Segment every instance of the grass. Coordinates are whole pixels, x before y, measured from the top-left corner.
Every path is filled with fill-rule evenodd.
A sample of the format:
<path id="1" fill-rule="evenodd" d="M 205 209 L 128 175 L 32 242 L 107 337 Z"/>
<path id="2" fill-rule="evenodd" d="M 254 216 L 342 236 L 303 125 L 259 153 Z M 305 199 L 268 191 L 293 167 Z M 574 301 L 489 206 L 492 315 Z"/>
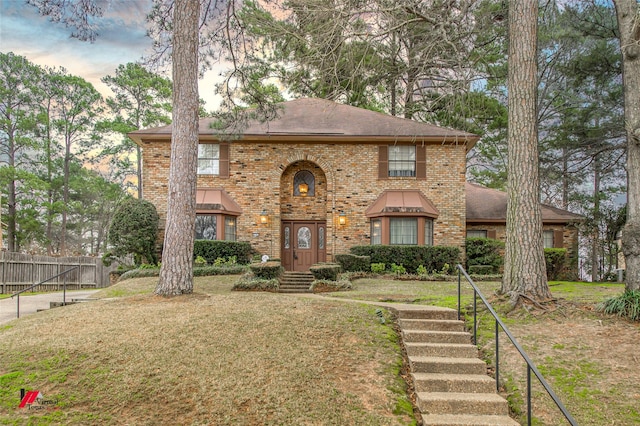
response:
<path id="1" fill-rule="evenodd" d="M 30 315 L 11 322 L 12 327 L 0 331 L 0 424 L 179 424 L 255 425 L 308 424 L 401 425 L 414 423 L 411 411 L 407 412 L 404 385 L 397 371 L 402 361 L 390 316 L 383 325 L 371 306 L 293 297 L 267 293 L 231 293 L 230 289 L 237 275 L 197 279 L 193 295 L 166 299 L 151 295 L 155 280 L 148 278 L 129 280 L 101 292 L 104 299 Z M 18 408 L 20 388 L 40 390 L 46 398 L 57 401 L 55 408 L 31 412 Z"/>
<path id="2" fill-rule="evenodd" d="M 403 366 L 398 339 L 388 313 L 383 324 L 371 305 L 257 292 L 230 292 L 239 276 L 196 277 L 194 294 L 168 299 L 152 295 L 157 278 L 135 278 L 98 292 L 100 300 L 47 311 L 12 321 L 0 330 L 0 424 L 181 424 L 286 425 L 391 425 L 416 424 L 402 375 Z M 560 300 L 555 310 L 543 313 L 523 310 L 505 314 L 506 303 L 494 294 L 500 283 L 479 282 L 482 291 L 491 301 L 580 425 L 631 424 L 640 423 L 637 359 L 638 324 L 597 312 L 594 305 L 623 291 L 621 284 L 550 283 L 553 294 Z M 334 298 L 457 306 L 457 283 L 379 279 L 359 279 L 351 292 L 331 293 Z M 501 375 L 515 413 L 526 413 L 526 372 L 518 355 L 501 336 Z M 534 425 L 566 424 L 538 384 L 534 383 Z M 20 388 L 40 390 L 46 398 L 56 400 L 56 406 L 35 413 L 17 409 Z M 493 322 L 480 312 L 479 345 L 492 363 Z M 464 284 L 462 302 L 465 312 L 472 303 L 472 290 Z"/>

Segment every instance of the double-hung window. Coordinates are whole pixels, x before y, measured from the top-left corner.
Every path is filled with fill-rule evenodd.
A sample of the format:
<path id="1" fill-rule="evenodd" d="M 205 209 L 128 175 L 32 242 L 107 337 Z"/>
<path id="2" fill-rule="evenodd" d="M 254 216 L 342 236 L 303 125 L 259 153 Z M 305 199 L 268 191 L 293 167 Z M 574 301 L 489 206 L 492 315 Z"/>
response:
<path id="1" fill-rule="evenodd" d="M 394 145 L 389 147 L 388 158 L 388 177 L 416 177 L 416 149 L 415 145 Z"/>
<path id="2" fill-rule="evenodd" d="M 201 175 L 220 175 L 220 144 L 198 144 L 198 169 L 197 173 Z"/>

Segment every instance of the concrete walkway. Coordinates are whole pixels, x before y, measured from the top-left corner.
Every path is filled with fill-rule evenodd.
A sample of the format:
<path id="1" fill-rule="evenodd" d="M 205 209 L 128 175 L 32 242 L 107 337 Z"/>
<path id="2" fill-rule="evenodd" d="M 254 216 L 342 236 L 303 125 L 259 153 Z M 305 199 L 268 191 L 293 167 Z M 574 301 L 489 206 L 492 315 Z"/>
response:
<path id="1" fill-rule="evenodd" d="M 38 310 L 50 308 L 50 302 L 63 302 L 63 292 L 55 292 L 32 295 L 27 292 L 20 295 L 20 317 L 37 313 Z M 17 302 L 17 296 L 12 298 L 11 297 L 0 299 L 0 324 L 6 323 L 16 318 Z M 66 301 L 70 302 L 74 299 L 84 299 L 89 298 L 100 290 L 73 290 L 66 292 Z"/>

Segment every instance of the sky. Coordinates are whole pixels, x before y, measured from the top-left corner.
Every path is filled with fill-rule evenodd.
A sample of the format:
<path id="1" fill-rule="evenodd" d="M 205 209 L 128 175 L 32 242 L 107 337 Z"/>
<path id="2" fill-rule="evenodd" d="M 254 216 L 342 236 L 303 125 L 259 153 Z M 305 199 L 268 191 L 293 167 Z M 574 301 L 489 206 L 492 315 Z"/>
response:
<path id="1" fill-rule="evenodd" d="M 63 67 L 71 74 L 84 78 L 106 97 L 113 95 L 106 85 L 100 81 L 102 77 L 109 75 L 113 76 L 118 65 L 138 61 L 145 55 L 151 52 L 152 40 L 146 36 L 146 24 L 145 19 L 151 7 L 151 0 L 111 0 L 103 18 L 97 22 L 99 35 L 94 43 L 84 42 L 70 37 L 72 30 L 59 23 L 51 23 L 49 18 L 40 16 L 35 7 L 26 5 L 25 0 L 0 0 L 0 51 L 4 53 L 12 52 L 17 55 L 24 56 L 31 62 L 42 66 Z M 217 104 L 213 91 L 212 70 L 200 84 L 200 95 L 207 103 L 207 110 L 213 110 Z"/>

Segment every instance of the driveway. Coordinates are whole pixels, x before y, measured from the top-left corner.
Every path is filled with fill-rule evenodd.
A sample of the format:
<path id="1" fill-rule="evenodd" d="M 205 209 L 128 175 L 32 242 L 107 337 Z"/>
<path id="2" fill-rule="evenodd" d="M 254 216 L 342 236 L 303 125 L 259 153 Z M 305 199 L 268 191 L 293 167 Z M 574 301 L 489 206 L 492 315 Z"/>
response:
<path id="1" fill-rule="evenodd" d="M 50 309 L 50 302 L 63 302 L 63 292 L 53 292 L 34 295 L 22 294 L 19 301 L 20 305 L 20 317 L 36 313 L 40 309 Z M 10 298 L 0 299 L 0 324 L 6 323 L 16 318 L 17 297 Z M 66 292 L 66 301 L 70 303 L 72 299 L 84 299 L 89 298 L 99 290 L 74 290 Z"/>

